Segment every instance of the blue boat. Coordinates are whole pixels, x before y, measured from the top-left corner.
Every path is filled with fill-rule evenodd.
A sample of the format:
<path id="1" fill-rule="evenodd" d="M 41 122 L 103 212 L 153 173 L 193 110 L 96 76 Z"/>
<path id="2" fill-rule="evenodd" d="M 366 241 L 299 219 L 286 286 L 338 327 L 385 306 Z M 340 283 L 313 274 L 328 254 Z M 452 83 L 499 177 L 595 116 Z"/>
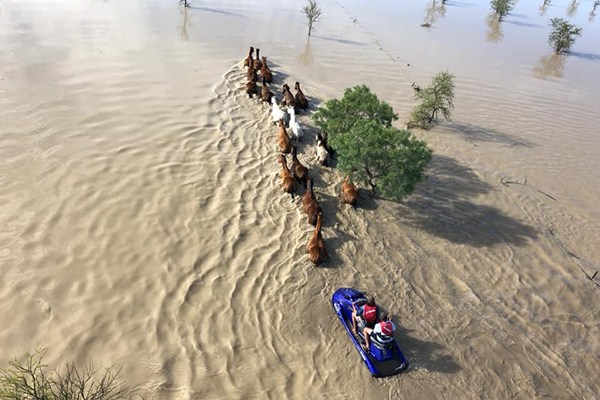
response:
<path id="1" fill-rule="evenodd" d="M 352 303 L 361 300 L 367 301 L 363 293 L 351 288 L 340 288 L 334 292 L 332 299 L 333 306 L 344 327 L 369 370 L 374 377 L 386 377 L 400 373 L 408 368 L 408 363 L 399 348 L 395 340 L 387 343 L 380 343 L 372 336 L 370 340 L 370 353 L 366 352 L 361 345 L 364 341 L 362 326 L 357 322 L 357 335 L 352 334 L 352 315 L 353 307 Z"/>

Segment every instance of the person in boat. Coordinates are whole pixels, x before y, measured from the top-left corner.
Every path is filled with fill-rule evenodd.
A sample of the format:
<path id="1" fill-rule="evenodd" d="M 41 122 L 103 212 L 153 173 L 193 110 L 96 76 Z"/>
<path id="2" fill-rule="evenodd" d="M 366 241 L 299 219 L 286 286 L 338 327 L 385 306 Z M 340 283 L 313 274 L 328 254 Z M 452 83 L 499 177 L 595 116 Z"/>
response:
<path id="1" fill-rule="evenodd" d="M 380 343 L 388 343 L 394 341 L 393 334 L 396 329 L 395 325 L 392 321 L 392 317 L 391 313 L 387 312 L 382 312 L 380 316 L 380 322 L 376 324 L 374 328 L 365 327 L 363 331 L 365 340 L 365 350 L 370 353 L 370 337 L 376 340 Z"/>
<path id="2" fill-rule="evenodd" d="M 352 330 L 355 335 L 356 333 L 357 317 L 361 317 L 364 322 L 366 327 L 373 328 L 377 322 L 377 318 L 378 310 L 373 296 L 368 296 L 365 304 L 364 300 L 352 303 L 353 307 L 352 320 L 353 326 Z"/>

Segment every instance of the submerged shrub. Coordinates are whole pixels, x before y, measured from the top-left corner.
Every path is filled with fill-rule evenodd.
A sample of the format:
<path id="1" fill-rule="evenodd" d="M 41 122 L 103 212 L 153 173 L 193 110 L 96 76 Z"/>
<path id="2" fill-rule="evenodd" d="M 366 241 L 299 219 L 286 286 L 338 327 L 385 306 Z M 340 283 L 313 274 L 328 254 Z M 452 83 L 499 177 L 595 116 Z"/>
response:
<path id="1" fill-rule="evenodd" d="M 392 126 L 392 121 L 399 119 L 390 105 L 378 99 L 366 85 L 346 89 L 343 98 L 329 100 L 313 114 L 312 118 L 316 125 L 327 133 L 329 144 L 335 149 L 338 160 L 337 168 L 346 173 L 353 173 L 354 179 L 370 184 L 372 196 L 378 188 L 382 194 L 400 200 L 414 190 L 416 184 L 425 179 L 424 171 L 431 158 L 432 151 L 425 142 L 417 139 L 407 131 L 398 129 Z"/>
<path id="2" fill-rule="evenodd" d="M 424 128 L 428 127 L 431 123 L 435 121 L 440 113 L 445 118 L 449 120 L 454 106 L 454 75 L 447 71 L 444 71 L 437 74 L 433 79 L 431 85 L 415 93 L 415 98 L 422 102 L 413 110 L 409 124 L 420 126 Z"/>
<path id="3" fill-rule="evenodd" d="M 512 0 L 492 0 L 490 4 L 492 8 L 499 17 L 500 20 L 511 11 L 514 7 L 514 1 Z"/>
<path id="4" fill-rule="evenodd" d="M 568 53 L 577 36 L 581 36 L 581 29 L 561 18 L 552 18 L 550 22 L 552 29 L 547 42 L 553 47 L 555 52 L 559 54 L 562 53 Z"/>

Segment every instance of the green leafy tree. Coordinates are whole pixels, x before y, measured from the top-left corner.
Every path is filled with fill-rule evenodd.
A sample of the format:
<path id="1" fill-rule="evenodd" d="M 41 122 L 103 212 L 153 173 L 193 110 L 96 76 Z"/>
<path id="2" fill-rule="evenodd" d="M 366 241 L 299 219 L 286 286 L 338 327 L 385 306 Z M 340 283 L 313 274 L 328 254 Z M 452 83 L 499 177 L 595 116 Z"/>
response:
<path id="1" fill-rule="evenodd" d="M 416 107 L 411 114 L 410 125 L 417 125 L 425 128 L 430 124 L 435 121 L 440 113 L 449 121 L 454 105 L 454 75 L 446 71 L 437 74 L 434 78 L 430 86 L 420 90 L 415 93 L 415 99 L 420 100 L 421 104 Z"/>
<path id="2" fill-rule="evenodd" d="M 495 13 L 499 16 L 499 20 L 501 21 L 503 17 L 509 13 L 514 7 L 514 1 L 512 0 L 492 0 L 490 4 Z"/>
<path id="3" fill-rule="evenodd" d="M 307 35 L 310 36 L 314 25 L 322 14 L 322 10 L 318 5 L 317 1 L 313 0 L 308 0 L 308 4 L 304 7 L 303 11 L 306 17 L 309 30 Z"/>
<path id="4" fill-rule="evenodd" d="M 581 29 L 561 18 L 552 18 L 550 22 L 552 29 L 547 42 L 552 46 L 557 54 L 568 53 L 570 48 L 575 41 L 577 36 L 581 36 Z"/>
<path id="5" fill-rule="evenodd" d="M 377 188 L 383 195 L 400 200 L 413 191 L 416 184 L 425 178 L 424 171 L 431 158 L 432 150 L 427 147 L 426 143 L 415 138 L 408 131 L 396 129 L 391 123 L 398 118 L 390 105 L 378 99 L 366 85 L 346 89 L 343 98 L 329 100 L 313 114 L 312 118 L 316 125 L 327 133 L 329 143 L 336 151 L 338 162 L 337 167 L 345 173 L 352 173 L 356 180 L 368 183 L 371 187 L 371 195 L 375 194 Z"/>
<path id="6" fill-rule="evenodd" d="M 0 400 L 114 400 L 129 399 L 131 393 L 129 388 L 121 384 L 118 379 L 119 370 L 115 372 L 110 369 L 105 369 L 101 372 L 90 363 L 81 368 L 76 367 L 73 363 L 67 363 L 62 370 L 49 371 L 49 367 L 42 362 L 47 350 L 38 350 L 33 353 L 26 352 L 22 361 L 16 358 L 9 361 L 9 367 L 5 369 L 0 369 Z"/>

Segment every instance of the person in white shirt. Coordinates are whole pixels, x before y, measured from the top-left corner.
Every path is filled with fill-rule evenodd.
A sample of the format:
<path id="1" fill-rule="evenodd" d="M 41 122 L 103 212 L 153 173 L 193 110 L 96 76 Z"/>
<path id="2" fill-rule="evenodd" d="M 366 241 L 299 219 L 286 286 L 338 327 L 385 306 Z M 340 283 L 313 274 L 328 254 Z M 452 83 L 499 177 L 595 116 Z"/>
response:
<path id="1" fill-rule="evenodd" d="M 365 340 L 365 350 L 370 353 L 370 338 L 373 334 L 377 336 L 377 340 L 381 343 L 387 343 L 393 341 L 393 334 L 396 329 L 395 324 L 391 321 L 392 317 L 392 314 L 388 312 L 382 312 L 380 316 L 380 322 L 376 324 L 373 329 L 369 328 L 364 328 Z"/>

